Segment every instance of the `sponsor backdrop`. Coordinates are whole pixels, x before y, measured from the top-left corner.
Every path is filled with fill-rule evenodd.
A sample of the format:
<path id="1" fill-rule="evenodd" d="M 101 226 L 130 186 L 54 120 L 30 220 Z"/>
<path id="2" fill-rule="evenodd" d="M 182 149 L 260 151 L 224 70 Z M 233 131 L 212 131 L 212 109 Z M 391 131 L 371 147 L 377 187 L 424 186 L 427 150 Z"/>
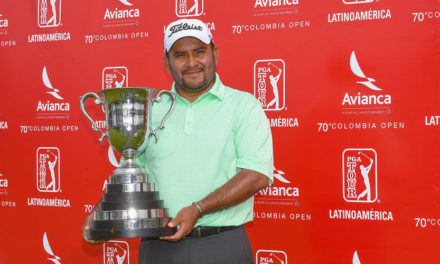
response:
<path id="1" fill-rule="evenodd" d="M 80 112 L 79 97 L 87 92 L 114 87 L 141 86 L 168 90 L 173 80 L 162 66 L 164 26 L 179 17 L 196 17 L 208 23 L 220 52 L 218 72 L 225 84 L 252 94 L 260 101 L 270 121 L 274 140 L 275 174 L 274 184 L 256 194 L 254 221 L 246 226 L 251 238 L 256 263 L 432 263 L 440 261 L 440 166 L 438 162 L 440 155 L 440 2 L 436 0 L 401 1 L 381 0 L 258 0 L 240 1 L 180 0 L 161 1 L 119 0 L 72 1 L 64 0 L 35 0 L 31 1 L 3 1 L 0 7 L 0 88 L 0 136 L 2 147 L 0 154 L 0 263 L 136 263 L 139 239 L 113 240 L 101 246 L 90 246 L 82 241 L 80 230 L 85 217 L 102 195 L 108 178 L 121 158 L 110 149 L 107 140 L 101 145 L 89 122 Z M 105 128 L 104 112 L 90 100 L 87 104 L 91 115 L 97 119 L 99 128 Z"/>

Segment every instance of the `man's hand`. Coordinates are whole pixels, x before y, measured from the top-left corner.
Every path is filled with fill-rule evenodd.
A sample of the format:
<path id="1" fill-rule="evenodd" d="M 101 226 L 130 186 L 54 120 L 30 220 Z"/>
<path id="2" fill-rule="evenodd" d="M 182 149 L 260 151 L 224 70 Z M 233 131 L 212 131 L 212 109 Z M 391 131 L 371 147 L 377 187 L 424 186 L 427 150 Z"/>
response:
<path id="1" fill-rule="evenodd" d="M 93 212 L 86 217 L 82 229 L 82 236 L 84 241 L 92 245 L 99 245 L 104 243 L 109 240 L 92 240 L 88 239 L 87 235 L 87 231 L 91 229 L 91 225 L 90 224 L 93 218 Z"/>
<path id="2" fill-rule="evenodd" d="M 181 209 L 178 213 L 177 216 L 169 222 L 168 226 L 173 228 L 174 227 L 180 226 L 179 230 L 173 235 L 172 236 L 160 237 L 160 239 L 166 240 L 170 241 L 175 242 L 181 239 L 191 231 L 197 221 L 201 216 L 201 215 L 198 209 L 193 205 Z"/>

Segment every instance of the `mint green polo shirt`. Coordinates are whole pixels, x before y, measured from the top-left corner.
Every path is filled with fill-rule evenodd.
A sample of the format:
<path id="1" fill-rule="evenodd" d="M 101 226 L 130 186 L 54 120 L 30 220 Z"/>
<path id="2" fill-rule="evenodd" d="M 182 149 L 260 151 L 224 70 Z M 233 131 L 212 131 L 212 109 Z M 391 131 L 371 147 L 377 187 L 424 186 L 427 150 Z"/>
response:
<path id="1" fill-rule="evenodd" d="M 180 209 L 190 205 L 195 201 L 199 201 L 223 185 L 242 169 L 250 169 L 266 175 L 273 183 L 273 153 L 271 132 L 268 120 L 259 102 L 251 94 L 228 87 L 222 84 L 217 74 L 216 81 L 209 91 L 199 97 L 195 102 L 191 103 L 176 93 L 174 85 L 172 89 L 176 96 L 176 102 L 174 110 L 164 124 L 165 129 L 158 131 L 159 139 L 156 143 L 153 137 L 148 138 L 141 147 L 135 161 L 150 174 L 160 193 L 160 199 L 164 201 L 165 207 L 169 209 L 169 217 L 175 217 Z M 195 226 L 223 226 L 240 225 L 253 220 L 253 196 L 247 200 L 235 206 L 219 211 L 207 214 L 199 219 Z M 161 103 L 154 104 L 152 108 L 152 118 L 153 128 L 158 126 L 162 118 L 170 107 L 171 101 L 168 96 L 164 95 Z"/>

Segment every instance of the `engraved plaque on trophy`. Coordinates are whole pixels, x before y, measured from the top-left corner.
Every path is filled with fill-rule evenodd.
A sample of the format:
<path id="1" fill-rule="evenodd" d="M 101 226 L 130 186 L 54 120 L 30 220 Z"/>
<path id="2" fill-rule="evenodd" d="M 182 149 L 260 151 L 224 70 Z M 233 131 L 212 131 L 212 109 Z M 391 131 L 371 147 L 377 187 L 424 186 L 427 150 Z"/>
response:
<path id="1" fill-rule="evenodd" d="M 138 149 L 144 141 L 147 127 L 149 131 L 148 137 L 153 136 L 155 141 L 159 140 L 156 132 L 160 129 L 164 129 L 164 123 L 175 106 L 175 95 L 169 91 L 157 91 L 151 88 L 113 88 L 99 91 L 102 98 L 96 93 L 87 93 L 81 97 L 81 109 L 83 113 L 92 123 L 93 131 L 99 131 L 101 135 L 100 142 L 107 138 L 113 149 L 122 154 L 124 161 L 122 165 L 116 169 L 110 177 L 100 204 L 100 209 L 94 212 L 91 228 L 88 232 L 88 238 L 94 240 L 118 238 L 151 237 L 167 236 L 173 234 L 176 230 L 167 226 L 170 219 L 155 187 L 150 178 L 141 167 L 136 164 L 134 159 Z M 85 102 L 90 96 L 94 98 L 95 105 L 102 104 L 105 110 L 106 122 L 106 132 L 98 129 L 96 123 L 88 114 L 85 109 Z M 151 106 L 155 103 L 160 103 L 163 94 L 171 97 L 171 104 L 169 110 L 162 119 L 160 125 L 156 128 L 151 128 Z"/>

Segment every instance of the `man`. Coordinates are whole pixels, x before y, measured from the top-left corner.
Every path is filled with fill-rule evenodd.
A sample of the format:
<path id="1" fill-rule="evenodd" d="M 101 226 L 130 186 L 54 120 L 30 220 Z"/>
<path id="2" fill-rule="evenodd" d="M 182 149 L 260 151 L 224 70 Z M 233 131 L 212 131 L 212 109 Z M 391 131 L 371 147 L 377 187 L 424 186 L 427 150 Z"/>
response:
<path id="1" fill-rule="evenodd" d="M 216 72 L 219 50 L 214 44 L 211 33 L 205 24 L 199 20 L 191 19 L 183 19 L 171 23 L 166 29 L 164 41 L 165 53 L 163 60 L 164 66 L 174 79 L 172 90 L 176 93 L 176 104 L 174 110 L 165 123 L 165 128 L 159 132 L 159 140 L 150 137 L 139 150 L 136 160 L 152 177 L 157 186 L 172 219 L 169 227 L 178 227 L 178 231 L 173 235 L 156 239 L 143 239 L 139 249 L 139 263 L 204 263 L 253 263 L 253 254 L 243 224 L 253 220 L 253 195 L 273 181 L 273 163 L 272 142 L 269 124 L 260 104 L 252 95 L 224 86 Z M 169 107 L 169 99 L 163 97 L 164 102 L 153 106 L 153 128 L 157 125 Z"/>

